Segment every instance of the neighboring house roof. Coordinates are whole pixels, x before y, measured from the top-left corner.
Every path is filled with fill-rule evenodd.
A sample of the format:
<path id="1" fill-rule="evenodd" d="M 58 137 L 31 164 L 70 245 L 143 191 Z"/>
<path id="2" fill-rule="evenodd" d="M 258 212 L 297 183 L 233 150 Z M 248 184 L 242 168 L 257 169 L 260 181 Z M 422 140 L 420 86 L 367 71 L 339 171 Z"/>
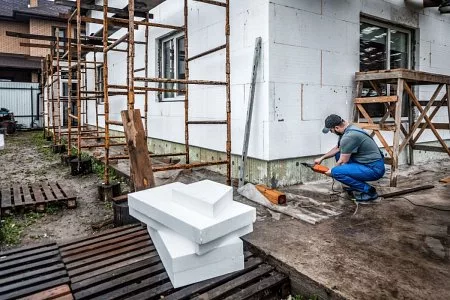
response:
<path id="1" fill-rule="evenodd" d="M 70 12 L 70 7 L 60 5 L 56 5 L 53 1 L 43 0 L 38 0 L 38 6 L 34 7 L 28 7 L 29 1 L 27 0 L 0 0 L 0 18 L 7 19 L 15 19 L 19 15 L 31 17 L 52 18 L 58 18 L 62 12 L 62 14 Z"/>
<path id="2" fill-rule="evenodd" d="M 5 56 L 4 55 L 0 55 L 0 67 L 4 68 L 7 67 L 13 68 L 30 69 L 40 69 L 41 67 L 41 61 L 37 60 L 28 59 L 24 57 L 14 57 L 9 55 Z"/>

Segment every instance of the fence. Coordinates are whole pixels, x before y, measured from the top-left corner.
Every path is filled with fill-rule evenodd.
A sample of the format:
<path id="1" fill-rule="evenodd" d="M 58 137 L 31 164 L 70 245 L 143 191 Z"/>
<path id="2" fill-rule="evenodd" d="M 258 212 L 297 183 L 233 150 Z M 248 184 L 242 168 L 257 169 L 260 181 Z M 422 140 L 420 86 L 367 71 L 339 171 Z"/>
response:
<path id="1" fill-rule="evenodd" d="M 0 108 L 5 108 L 14 113 L 15 119 L 20 128 L 32 128 L 41 127 L 42 125 L 43 118 L 41 114 L 43 110 L 42 104 L 40 100 L 40 91 L 38 83 L 14 82 L 0 82 Z"/>

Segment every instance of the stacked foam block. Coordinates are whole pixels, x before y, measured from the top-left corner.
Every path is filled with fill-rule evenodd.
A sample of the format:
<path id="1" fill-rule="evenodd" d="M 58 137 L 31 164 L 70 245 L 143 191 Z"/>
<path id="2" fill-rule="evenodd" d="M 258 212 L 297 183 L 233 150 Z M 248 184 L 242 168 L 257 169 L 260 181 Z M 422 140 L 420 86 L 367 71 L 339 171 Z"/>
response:
<path id="1" fill-rule="evenodd" d="M 255 208 L 233 201 L 232 188 L 209 180 L 205 180 L 187 185 L 179 182 L 137 192 L 128 195 L 129 211 L 131 215 L 147 225 L 149 233 L 171 281 L 175 288 L 240 270 L 244 268 L 243 244 L 240 237 L 253 231 L 253 223 L 257 217 Z"/>

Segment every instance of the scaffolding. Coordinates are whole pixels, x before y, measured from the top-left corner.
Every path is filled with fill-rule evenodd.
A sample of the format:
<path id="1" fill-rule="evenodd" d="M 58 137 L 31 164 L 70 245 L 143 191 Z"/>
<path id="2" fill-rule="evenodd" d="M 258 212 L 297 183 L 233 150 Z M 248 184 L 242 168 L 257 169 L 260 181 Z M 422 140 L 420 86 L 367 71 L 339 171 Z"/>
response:
<path id="1" fill-rule="evenodd" d="M 144 20 L 135 20 L 134 0 L 128 2 L 128 19 L 107 16 L 114 9 L 108 6 L 108 0 L 103 0 L 103 6 L 90 6 L 90 9 L 98 10 L 102 7 L 103 16 L 102 20 L 86 17 L 81 14 L 82 5 L 81 1 L 77 0 L 75 9 L 68 21 L 68 28 L 72 24 L 72 19 L 76 17 L 77 35 L 76 41 L 77 51 L 77 74 L 80 74 L 81 62 L 80 58 L 81 48 L 80 31 L 81 21 L 90 22 L 103 25 L 102 35 L 103 51 L 103 81 L 104 117 L 105 130 L 104 135 L 105 141 L 104 145 L 95 145 L 104 147 L 104 155 L 103 159 L 105 164 L 104 184 L 110 184 L 109 170 L 110 166 L 110 161 L 130 158 L 126 155 L 111 155 L 111 146 L 122 145 L 121 143 L 111 143 L 110 125 L 123 126 L 122 122 L 110 119 L 110 98 L 119 95 L 127 95 L 127 110 L 132 112 L 135 108 L 135 94 L 144 94 L 144 108 L 145 136 L 148 137 L 148 106 L 149 92 L 184 92 L 185 146 L 185 152 L 151 155 L 152 157 L 173 156 L 185 155 L 186 164 L 158 167 L 153 167 L 154 172 L 178 169 L 184 169 L 225 164 L 227 165 L 227 183 L 231 185 L 231 124 L 230 77 L 230 51 L 229 0 L 225 2 L 202 0 L 197 0 L 196 2 L 223 7 L 225 11 L 225 31 L 226 41 L 224 45 L 209 50 L 190 58 L 188 54 L 189 47 L 188 24 L 189 17 L 188 0 L 184 0 L 184 25 L 180 26 L 150 22 L 148 12 Z M 148 32 L 151 27 L 165 28 L 185 32 L 185 79 L 180 79 L 148 77 Z M 191 162 L 189 152 L 189 125 L 227 125 L 226 152 L 226 160 L 203 162 Z M 207 85 L 218 85 L 226 87 L 226 120 L 210 121 L 189 121 L 189 88 L 190 84 Z M 189 80 L 189 62 L 221 50 L 226 50 L 226 81 Z M 108 57 L 108 52 L 116 50 L 117 46 L 125 41 L 127 45 L 127 85 L 111 85 L 108 81 L 108 72 L 109 68 Z M 135 69 L 135 46 L 138 42 L 145 44 L 145 64 L 144 68 Z M 111 25 L 129 28 L 127 33 L 110 43 L 109 34 L 109 29 Z M 148 83 L 164 83 L 185 84 L 185 90 L 154 87 L 150 87 Z M 145 39 L 143 43 L 135 41 L 135 34 L 136 26 L 145 26 Z M 77 102 L 79 107 L 81 101 L 81 92 L 77 91 Z M 133 73 L 144 70 L 144 77 L 138 77 Z M 165 1 L 155 1 L 152 6 L 155 6 Z M 145 86 L 135 86 L 135 82 L 141 82 Z M 78 150 L 82 147 L 78 138 Z M 76 119 L 81 116 L 71 116 Z"/>
<path id="2" fill-rule="evenodd" d="M 433 152 L 442 152 L 450 155 L 450 149 L 437 130 L 450 130 L 450 76 L 429 73 L 404 69 L 394 69 L 396 70 L 360 72 L 356 73 L 357 91 L 357 96 L 354 100 L 355 107 L 353 121 L 362 128 L 372 131 L 371 136 L 376 136 L 383 146 L 388 155 L 385 159 L 385 163 L 390 164 L 391 168 L 390 186 L 397 186 L 399 155 L 408 145 L 409 152 L 409 163 L 414 164 L 414 150 L 421 150 Z M 426 129 L 431 130 L 441 146 L 417 145 L 420 137 Z M 364 106 L 374 103 L 384 104 L 385 110 L 384 116 L 376 120 Z M 429 99 L 420 101 L 417 92 L 419 86 L 433 87 L 434 91 Z M 376 93 L 376 97 L 362 97 L 363 83 L 368 83 Z M 432 122 L 434 118 L 442 107 L 448 111 L 441 114 L 442 119 L 447 114 L 445 123 Z M 385 91 L 389 90 L 389 84 L 396 88 L 394 95 L 384 95 L 382 85 L 386 86 Z M 393 136 L 392 143 L 388 143 L 387 137 L 383 132 L 391 131 Z M 402 120 L 402 114 L 407 118 L 407 127 Z M 403 104 L 408 99 L 406 108 Z M 420 112 L 417 116 L 416 111 Z"/>

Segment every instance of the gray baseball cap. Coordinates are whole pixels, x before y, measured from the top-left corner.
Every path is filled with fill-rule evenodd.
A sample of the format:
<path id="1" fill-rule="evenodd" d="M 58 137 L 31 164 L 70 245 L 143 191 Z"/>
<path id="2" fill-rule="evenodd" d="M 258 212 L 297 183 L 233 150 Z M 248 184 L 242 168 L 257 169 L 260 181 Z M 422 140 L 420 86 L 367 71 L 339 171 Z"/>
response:
<path id="1" fill-rule="evenodd" d="M 332 128 L 341 124 L 344 120 L 339 116 L 335 114 L 330 114 L 325 120 L 325 126 L 322 130 L 323 133 L 325 134 L 329 132 L 331 128 Z"/>

